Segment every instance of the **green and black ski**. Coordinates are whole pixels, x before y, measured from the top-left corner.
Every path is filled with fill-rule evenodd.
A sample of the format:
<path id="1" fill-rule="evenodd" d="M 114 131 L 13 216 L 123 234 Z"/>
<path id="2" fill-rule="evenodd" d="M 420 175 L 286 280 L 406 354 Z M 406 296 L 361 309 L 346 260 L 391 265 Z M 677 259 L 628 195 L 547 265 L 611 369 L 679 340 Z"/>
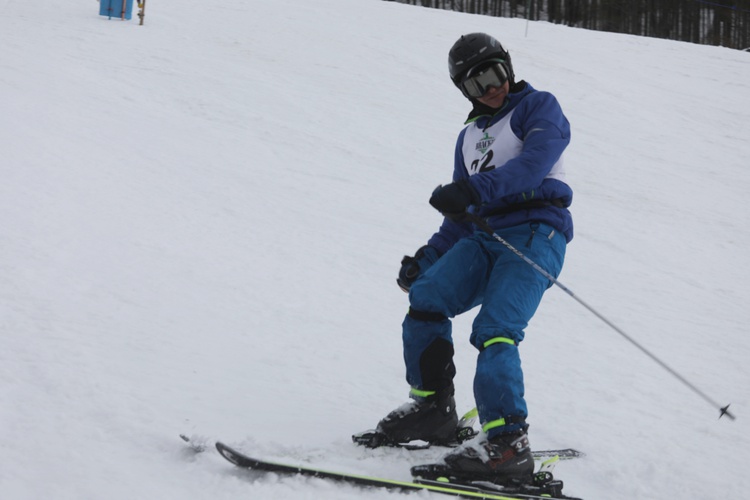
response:
<path id="1" fill-rule="evenodd" d="M 565 496 L 556 492 L 554 496 L 546 491 L 544 484 L 528 485 L 507 488 L 499 486 L 489 485 L 459 484 L 451 483 L 448 478 L 439 478 L 435 480 L 423 480 L 417 479 L 413 482 L 404 481 L 347 473 L 323 470 L 311 467 L 292 465 L 267 461 L 250 457 L 218 441 L 216 447 L 222 457 L 238 467 L 259 471 L 287 475 L 298 475 L 323 479 L 368 488 L 375 488 L 408 492 L 413 491 L 428 491 L 461 498 L 491 500 L 547 500 L 551 498 L 558 498 L 572 500 L 581 500 Z M 547 481 L 558 483 L 561 490 L 562 482 L 554 481 L 550 472 L 544 470 Z"/>

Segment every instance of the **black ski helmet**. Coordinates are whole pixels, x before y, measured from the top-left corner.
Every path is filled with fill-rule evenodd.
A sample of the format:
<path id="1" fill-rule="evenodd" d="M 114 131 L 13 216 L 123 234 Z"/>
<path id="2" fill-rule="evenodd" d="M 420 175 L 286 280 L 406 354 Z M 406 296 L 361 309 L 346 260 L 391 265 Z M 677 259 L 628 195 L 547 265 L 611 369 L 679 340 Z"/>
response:
<path id="1" fill-rule="evenodd" d="M 493 59 L 500 59 L 508 75 L 511 86 L 515 83 L 510 54 L 505 50 L 497 39 L 484 33 L 471 33 L 460 37 L 449 51 L 448 63 L 450 76 L 454 84 L 459 87 L 464 75 L 472 68 L 486 61 Z"/>

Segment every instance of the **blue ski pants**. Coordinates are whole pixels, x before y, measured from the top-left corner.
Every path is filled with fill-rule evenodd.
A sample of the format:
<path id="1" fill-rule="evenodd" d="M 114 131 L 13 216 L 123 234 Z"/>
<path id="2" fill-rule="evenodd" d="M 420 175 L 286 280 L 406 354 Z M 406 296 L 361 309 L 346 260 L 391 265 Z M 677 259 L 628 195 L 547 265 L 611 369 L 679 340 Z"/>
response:
<path id="1" fill-rule="evenodd" d="M 403 342 L 407 381 L 415 391 L 435 391 L 450 383 L 454 374 L 452 329 L 450 319 L 477 306 L 481 307 L 473 323 L 470 341 L 479 350 L 474 381 L 474 394 L 480 421 L 489 436 L 514 431 L 522 427 L 528 414 L 524 396 L 524 386 L 518 344 L 524 339 L 524 331 L 535 312 L 545 291 L 553 284 L 527 263 L 490 235 L 479 232 L 460 240 L 412 284 L 409 294 L 410 310 L 403 323 Z M 565 237 L 548 225 L 533 222 L 495 231 L 498 235 L 556 278 L 562 269 L 566 246 Z"/>

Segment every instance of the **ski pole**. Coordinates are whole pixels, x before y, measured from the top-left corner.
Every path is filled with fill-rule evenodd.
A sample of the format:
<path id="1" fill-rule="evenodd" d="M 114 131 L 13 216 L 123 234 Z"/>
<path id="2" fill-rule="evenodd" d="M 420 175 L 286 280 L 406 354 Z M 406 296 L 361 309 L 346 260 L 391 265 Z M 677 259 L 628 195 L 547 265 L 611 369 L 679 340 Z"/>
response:
<path id="1" fill-rule="evenodd" d="M 611 321 L 577 296 L 569 289 L 535 262 L 498 235 L 489 225 L 486 221 L 477 215 L 466 212 L 466 218 L 495 239 L 528 264 L 584 307 L 636 347 L 689 388 L 714 407 L 720 410 L 720 418 L 726 415 L 733 421 L 736 417 L 728 411 L 729 405 L 722 407 L 711 398 L 676 371 L 644 347 Z"/>

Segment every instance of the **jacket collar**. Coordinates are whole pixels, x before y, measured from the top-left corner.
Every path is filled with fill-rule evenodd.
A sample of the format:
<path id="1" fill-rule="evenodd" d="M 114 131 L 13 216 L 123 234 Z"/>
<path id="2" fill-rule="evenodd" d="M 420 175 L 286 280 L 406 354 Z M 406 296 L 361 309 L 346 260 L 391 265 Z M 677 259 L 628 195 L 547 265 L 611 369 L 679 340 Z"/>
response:
<path id="1" fill-rule="evenodd" d="M 513 85 L 507 98 L 500 109 L 491 108 L 481 103 L 475 99 L 470 99 L 473 105 L 473 109 L 469 114 L 465 123 L 466 124 L 477 121 L 479 126 L 486 127 L 492 122 L 496 121 L 504 116 L 518 105 L 523 98 L 534 90 L 532 86 L 524 81 L 519 81 Z"/>

